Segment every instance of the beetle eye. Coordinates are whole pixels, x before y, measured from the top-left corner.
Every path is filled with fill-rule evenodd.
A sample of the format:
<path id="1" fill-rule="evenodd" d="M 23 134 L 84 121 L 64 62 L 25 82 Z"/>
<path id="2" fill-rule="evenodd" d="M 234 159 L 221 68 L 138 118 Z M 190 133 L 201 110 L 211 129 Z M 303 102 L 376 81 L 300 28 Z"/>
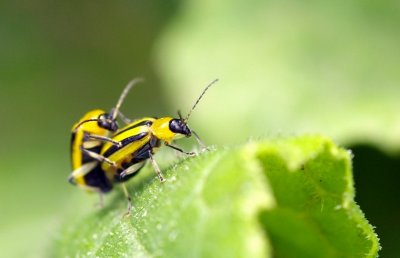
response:
<path id="1" fill-rule="evenodd" d="M 180 120 L 176 119 L 172 119 L 169 124 L 169 128 L 172 132 L 176 133 L 180 133 L 182 129 L 181 130 Z"/>

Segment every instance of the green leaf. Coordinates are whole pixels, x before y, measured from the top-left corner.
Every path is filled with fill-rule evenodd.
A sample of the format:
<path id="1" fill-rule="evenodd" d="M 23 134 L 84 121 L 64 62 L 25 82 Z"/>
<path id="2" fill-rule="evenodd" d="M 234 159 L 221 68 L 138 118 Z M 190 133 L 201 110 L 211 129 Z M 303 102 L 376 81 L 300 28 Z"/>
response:
<path id="1" fill-rule="evenodd" d="M 257 152 L 272 187 L 277 204 L 275 209 L 263 212 L 261 219 L 272 241 L 276 257 L 376 257 L 379 247 L 377 238 L 361 211 L 354 201 L 354 190 L 351 170 L 350 153 L 345 150 L 335 147 L 332 143 L 323 138 L 302 138 L 278 143 L 278 148 L 274 146 L 264 146 Z"/>
<path id="2" fill-rule="evenodd" d="M 236 148 L 221 148 L 203 153 L 196 158 L 188 158 L 163 171 L 168 181 L 162 185 L 153 174 L 150 179 L 134 180 L 129 186 L 133 196 L 133 214 L 124 217 L 126 202 L 122 194 L 118 194 L 106 208 L 100 211 L 95 211 L 83 218 L 75 218 L 65 225 L 63 230 L 53 249 L 54 257 L 238 257 L 294 257 L 376 257 L 379 247 L 377 236 L 354 201 L 354 192 L 351 169 L 351 154 L 347 151 L 337 147 L 327 138 L 310 136 L 297 138 L 257 142 L 252 142 Z"/>

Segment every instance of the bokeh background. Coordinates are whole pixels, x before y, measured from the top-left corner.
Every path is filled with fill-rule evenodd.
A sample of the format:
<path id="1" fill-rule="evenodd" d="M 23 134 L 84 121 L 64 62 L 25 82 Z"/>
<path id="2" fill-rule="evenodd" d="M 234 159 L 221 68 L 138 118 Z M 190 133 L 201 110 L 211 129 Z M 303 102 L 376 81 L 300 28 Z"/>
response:
<path id="1" fill-rule="evenodd" d="M 50 249 L 59 229 L 66 220 L 92 210 L 98 196 L 90 196 L 69 185 L 65 180 L 70 172 L 69 155 L 70 127 L 87 111 L 94 108 L 110 109 L 127 82 L 134 77 L 142 76 L 147 80 L 133 90 L 121 109 L 129 117 L 175 115 L 177 108 L 186 113 L 205 85 L 217 77 L 221 80 L 206 95 L 191 118 L 190 124 L 208 144 L 229 145 L 239 144 L 248 140 L 318 133 L 332 137 L 337 143 L 353 151 L 357 200 L 370 222 L 375 226 L 382 245 L 381 257 L 399 257 L 400 229 L 400 175 L 400 5 L 398 1 L 294 1 L 229 0 L 115 1 L 5 1 L 0 2 L 0 113 L 1 117 L 0 226 L 0 248 L 2 257 L 45 257 L 51 254 Z"/>

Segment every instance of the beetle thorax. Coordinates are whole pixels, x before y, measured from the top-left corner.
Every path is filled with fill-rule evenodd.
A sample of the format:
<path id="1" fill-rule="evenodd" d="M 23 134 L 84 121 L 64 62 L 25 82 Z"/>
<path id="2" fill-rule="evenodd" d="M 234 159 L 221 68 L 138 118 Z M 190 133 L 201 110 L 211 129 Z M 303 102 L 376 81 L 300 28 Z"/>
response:
<path id="1" fill-rule="evenodd" d="M 171 117 L 165 117 L 157 119 L 156 119 L 151 126 L 151 131 L 153 135 L 159 139 L 168 143 L 171 143 L 174 138 L 175 138 L 176 134 L 170 130 L 169 125 L 169 124 L 172 119 Z"/>

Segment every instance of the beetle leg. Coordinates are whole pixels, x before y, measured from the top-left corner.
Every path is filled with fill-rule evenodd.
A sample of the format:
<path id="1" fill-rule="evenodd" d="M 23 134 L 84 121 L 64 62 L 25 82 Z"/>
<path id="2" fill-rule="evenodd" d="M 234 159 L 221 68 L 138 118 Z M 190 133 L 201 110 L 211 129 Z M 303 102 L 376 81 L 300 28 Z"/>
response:
<path id="1" fill-rule="evenodd" d="M 134 121 L 128 118 L 120 111 L 118 111 L 118 114 L 121 119 L 125 124 L 129 124 L 133 122 Z"/>
<path id="2" fill-rule="evenodd" d="M 94 159 L 99 161 L 100 162 L 105 162 L 109 164 L 113 167 L 117 167 L 116 163 L 101 155 L 97 153 L 90 151 L 86 149 L 81 146 L 81 151 L 88 155 Z"/>
<path id="3" fill-rule="evenodd" d="M 127 200 L 128 204 L 128 209 L 124 216 L 127 216 L 131 214 L 132 210 L 132 205 L 131 198 L 128 191 L 126 186 L 125 183 L 122 183 L 121 185 L 125 196 Z"/>
<path id="4" fill-rule="evenodd" d="M 119 174 L 120 180 L 123 180 L 125 177 L 138 171 L 144 166 L 144 161 L 142 162 L 140 162 L 132 165 L 123 171 Z"/>
<path id="5" fill-rule="evenodd" d="M 165 143 L 165 145 L 171 148 L 187 155 L 191 156 L 195 156 L 197 154 L 194 152 L 187 152 L 183 150 L 178 147 L 171 145 L 167 143 Z"/>
<path id="6" fill-rule="evenodd" d="M 201 148 L 201 151 L 209 150 L 208 149 L 204 143 L 202 142 L 200 138 L 196 132 L 192 130 L 191 132 L 192 132 Z"/>
<path id="7" fill-rule="evenodd" d="M 166 181 L 162 175 L 161 171 L 158 165 L 154 159 L 152 154 L 150 150 L 148 151 L 151 162 L 160 180 L 160 182 L 164 182 Z"/>
<path id="8" fill-rule="evenodd" d="M 81 177 L 83 177 L 92 171 L 98 164 L 98 162 L 96 161 L 91 161 L 93 162 L 88 162 L 84 164 L 80 167 L 74 170 L 69 177 L 68 180 L 71 184 L 76 185 L 76 178 Z M 85 185 L 85 188 L 93 190 L 98 190 L 96 189 L 98 188 Z"/>
<path id="9" fill-rule="evenodd" d="M 90 134 L 86 134 L 85 136 L 85 140 L 99 140 L 105 142 L 111 142 L 112 144 L 118 146 L 116 147 L 121 147 L 122 145 L 122 143 L 117 141 L 115 141 L 110 138 L 103 136 Z"/>
<path id="10" fill-rule="evenodd" d="M 100 191 L 99 192 L 99 202 L 98 204 L 100 208 L 104 208 L 104 193 Z"/>

